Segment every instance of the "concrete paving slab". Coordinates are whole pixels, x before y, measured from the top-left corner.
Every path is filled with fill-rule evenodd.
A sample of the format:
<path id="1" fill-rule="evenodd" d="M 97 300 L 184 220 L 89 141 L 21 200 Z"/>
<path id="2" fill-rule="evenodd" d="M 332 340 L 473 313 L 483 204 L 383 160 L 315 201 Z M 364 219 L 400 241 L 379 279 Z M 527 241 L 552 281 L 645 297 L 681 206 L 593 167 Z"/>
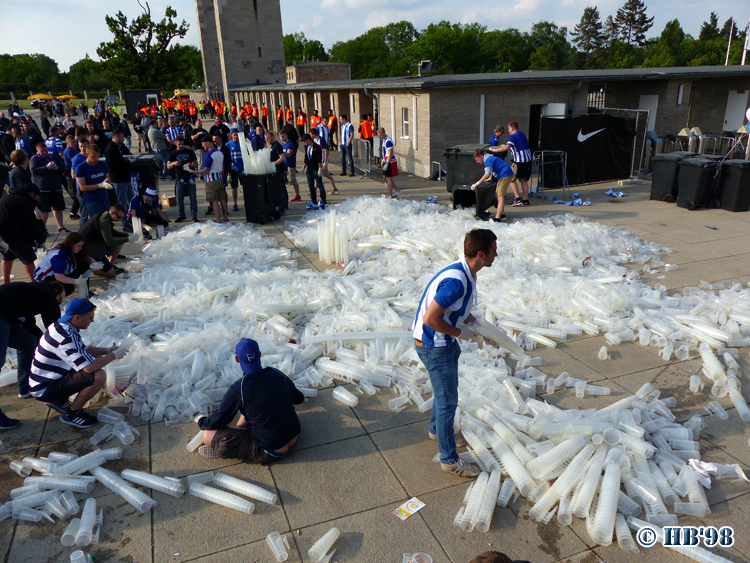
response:
<path id="1" fill-rule="evenodd" d="M 729 455 L 742 463 L 743 468 L 750 468 L 750 448 L 747 443 L 750 436 L 750 426 L 741 420 L 733 408 L 729 409 L 725 405 L 729 418 L 724 421 L 715 416 L 704 416 L 703 420 L 707 424 L 707 428 L 701 431 L 701 440 L 705 440 L 720 448 Z"/>
<path id="2" fill-rule="evenodd" d="M 594 396 L 587 396 L 577 399 L 574 388 L 566 388 L 557 390 L 553 395 L 544 394 L 537 397 L 559 408 L 566 409 L 601 409 L 632 394 L 612 381 L 603 380 L 595 383 L 598 385 L 610 388 L 610 395 Z"/>
<path id="3" fill-rule="evenodd" d="M 104 508 L 103 522 L 99 543 L 83 548 L 84 552 L 93 556 L 96 560 L 117 563 L 126 563 L 151 561 L 151 519 L 149 514 L 142 514 L 116 494 L 111 494 L 97 499 L 97 508 Z M 53 524 L 43 519 L 40 523 L 18 522 L 10 551 L 6 560 L 15 563 L 57 563 L 69 560 L 70 553 L 82 548 L 76 547 L 65 547 L 59 541 L 69 522 L 59 522 Z"/>
<path id="4" fill-rule="evenodd" d="M 351 408 L 336 400 L 332 396 L 333 388 L 318 390 L 318 396 L 307 400 L 296 408 L 302 429 L 295 450 L 299 450 L 364 434 L 365 432 Z M 346 385 L 347 390 L 354 391 L 351 385 Z M 358 395 L 361 402 L 363 396 Z"/>
<path id="5" fill-rule="evenodd" d="M 375 395 L 359 395 L 359 402 L 353 410 L 361 425 L 367 432 L 372 433 L 402 425 L 408 425 L 418 422 L 428 423 L 431 417 L 431 411 L 422 413 L 412 404 L 407 404 L 405 409 L 397 413 L 391 410 L 388 405 L 388 401 L 399 396 L 390 389 L 381 388 Z M 429 428 L 423 424 L 426 433 Z"/>
<path id="6" fill-rule="evenodd" d="M 746 562 L 750 559 L 750 499 L 746 493 L 745 495 L 711 506 L 711 513 L 699 519 L 703 526 L 713 526 L 719 529 L 724 526 L 729 526 L 733 528 L 734 545 L 729 550 L 714 546 L 708 550 L 733 561 Z"/>
<path id="7" fill-rule="evenodd" d="M 546 525 L 533 522 L 528 515 L 529 506 L 527 502 L 520 502 L 515 509 L 496 507 L 489 531 L 485 534 L 475 531 L 467 533 L 452 524 L 453 518 L 460 508 L 465 492 L 465 486 L 456 486 L 420 496 L 420 500 L 427 504 L 420 513 L 453 562 L 466 563 L 477 555 L 489 550 L 495 550 L 505 553 L 513 559 L 525 560 L 540 563 L 559 561 L 586 550 L 587 546 L 568 528 L 559 526 L 554 521 Z"/>
<path id="8" fill-rule="evenodd" d="M 376 507 L 404 501 L 410 498 L 368 436 L 361 436 L 296 452 L 270 467 L 292 528 L 300 528 Z"/>
<path id="9" fill-rule="evenodd" d="M 587 382 L 592 383 L 605 379 L 600 373 L 570 355 L 570 349 L 568 344 L 572 341 L 570 339 L 565 343 L 561 343 L 555 348 L 539 347 L 529 352 L 529 356 L 542 358 L 543 364 L 537 368 L 549 377 L 556 377 L 566 370 L 574 378 L 586 380 Z"/>
<path id="10" fill-rule="evenodd" d="M 187 451 L 186 445 L 196 434 L 200 430 L 196 423 L 167 425 L 160 423 L 154 423 L 155 427 L 152 433 L 151 454 L 152 472 L 161 476 L 182 477 L 191 474 L 223 468 L 238 464 L 240 460 L 207 459 L 200 456 L 197 451 L 191 453 Z"/>
<path id="11" fill-rule="evenodd" d="M 236 563 L 240 562 L 265 563 L 276 563 L 276 559 L 273 555 L 264 538 L 263 540 L 251 543 L 234 548 L 218 551 L 210 555 L 193 559 L 189 559 L 190 563 Z M 301 563 L 303 560 L 300 556 L 292 538 L 292 534 L 286 533 L 285 535 L 291 547 L 288 551 L 288 557 L 285 562 L 292 563 Z"/>
<path id="12" fill-rule="evenodd" d="M 3 469 L 0 473 L 0 504 L 10 500 L 10 491 L 15 488 L 23 486 L 23 478 L 18 475 L 9 469 L 9 464 L 13 461 L 21 461 L 26 457 L 36 457 L 37 448 L 28 448 L 24 449 L 16 448 L 16 450 L 5 452 L 0 457 L 0 465 Z"/>
<path id="13" fill-rule="evenodd" d="M 563 349 L 567 354 L 581 362 L 608 379 L 622 375 L 656 367 L 663 365 L 663 361 L 633 343 L 624 343 L 618 346 L 608 346 L 603 336 L 598 336 L 582 340 L 566 343 Z M 601 346 L 607 346 L 608 353 L 612 359 L 603 361 L 596 358 Z"/>
<path id="14" fill-rule="evenodd" d="M 248 515 L 193 496 L 186 492 L 185 496 L 177 498 L 159 494 L 159 505 L 153 510 L 154 530 L 154 561 L 188 561 L 264 539 L 272 531 L 289 532 L 289 525 L 281 504 L 270 505 L 248 499 L 255 504 L 254 512 Z M 243 464 L 221 469 L 221 472 L 250 482 L 271 491 L 275 490 L 271 473 L 267 467 L 252 464 Z M 257 549 L 263 555 L 263 549 Z"/>
<path id="15" fill-rule="evenodd" d="M 417 496 L 447 487 L 467 483 L 466 479 L 442 472 L 438 463 L 432 461 L 438 450 L 437 442 L 429 439 L 427 435 L 428 427 L 426 423 L 415 423 L 378 432 L 372 434 L 372 439 L 406 491 L 411 496 Z M 458 451 L 465 451 L 464 447 Z"/>
<path id="16" fill-rule="evenodd" d="M 9 431 L 3 431 L 0 437 L 8 452 L 38 445 L 41 441 L 45 427 L 48 423 L 48 414 L 49 408 L 35 399 L 27 399 L 23 400 L 17 398 L 17 389 L 14 385 L 3 388 L 0 398 L 1 407 L 4 414 L 8 417 L 22 421 L 17 427 Z"/>
<path id="17" fill-rule="evenodd" d="M 400 562 L 404 553 L 427 553 L 436 563 L 450 560 L 441 546 L 440 538 L 436 538 L 419 513 L 402 522 L 393 513 L 399 504 L 395 504 L 376 508 L 302 529 L 301 535 L 293 537 L 305 561 L 309 560 L 307 553 L 312 545 L 333 527 L 339 528 L 341 535 L 334 545 L 336 552 L 332 561 L 346 562 L 363 561 L 373 562 L 378 561 Z"/>

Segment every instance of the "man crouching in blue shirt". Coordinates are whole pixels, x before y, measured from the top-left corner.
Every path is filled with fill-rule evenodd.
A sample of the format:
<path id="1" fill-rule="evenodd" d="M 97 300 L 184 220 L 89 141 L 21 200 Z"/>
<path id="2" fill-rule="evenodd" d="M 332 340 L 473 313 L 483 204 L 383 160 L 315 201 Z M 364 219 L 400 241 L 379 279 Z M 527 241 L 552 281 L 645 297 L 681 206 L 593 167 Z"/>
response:
<path id="1" fill-rule="evenodd" d="M 284 373 L 270 367 L 263 368 L 260 361 L 261 353 L 256 341 L 244 338 L 236 346 L 236 358 L 242 369 L 244 376 L 231 385 L 224 396 L 218 409 L 209 417 L 199 416 L 195 420 L 203 431 L 203 445 L 199 449 L 199 454 L 206 458 L 238 459 L 264 465 L 284 457 L 297 441 L 301 428 L 294 405 L 303 404 L 304 396 Z M 228 426 L 238 412 L 240 416 L 236 426 Z"/>

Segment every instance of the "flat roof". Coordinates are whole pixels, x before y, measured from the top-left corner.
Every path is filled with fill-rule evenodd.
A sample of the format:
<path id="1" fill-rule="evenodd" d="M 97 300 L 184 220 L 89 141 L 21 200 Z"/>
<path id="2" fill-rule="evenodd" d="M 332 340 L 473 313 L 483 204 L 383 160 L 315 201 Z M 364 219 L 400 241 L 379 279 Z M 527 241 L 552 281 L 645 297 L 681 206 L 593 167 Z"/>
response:
<path id="1" fill-rule="evenodd" d="M 657 80 L 677 78 L 735 78 L 750 77 L 750 66 L 728 66 L 676 67 L 591 70 L 531 71 L 499 73 L 484 73 L 381 78 L 375 79 L 342 80 L 288 84 L 278 84 L 235 86 L 230 90 L 261 91 L 275 90 L 282 91 L 357 89 L 361 88 L 382 89 L 399 89 L 412 88 L 427 89 L 437 87 L 543 83 L 589 81 Z"/>

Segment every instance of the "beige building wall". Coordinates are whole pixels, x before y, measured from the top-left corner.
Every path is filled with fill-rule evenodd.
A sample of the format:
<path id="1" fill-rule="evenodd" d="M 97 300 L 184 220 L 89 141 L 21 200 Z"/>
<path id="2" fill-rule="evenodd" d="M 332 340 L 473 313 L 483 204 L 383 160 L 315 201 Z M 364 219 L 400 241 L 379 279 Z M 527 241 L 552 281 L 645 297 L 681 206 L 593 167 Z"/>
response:
<path id="1" fill-rule="evenodd" d="M 319 82 L 339 80 L 351 80 L 351 65 L 347 63 L 328 63 L 322 62 L 318 63 L 312 62 L 291 65 L 286 67 L 286 77 L 287 83 L 298 83 Z"/>
<path id="2" fill-rule="evenodd" d="M 413 94 L 405 89 L 394 91 L 378 91 L 378 124 L 385 129 L 387 134 L 393 139 L 400 172 L 426 177 L 429 175 L 431 163 L 430 151 L 431 139 L 431 93 L 420 90 L 413 90 Z M 381 156 L 378 152 L 375 156 L 379 158 Z"/>

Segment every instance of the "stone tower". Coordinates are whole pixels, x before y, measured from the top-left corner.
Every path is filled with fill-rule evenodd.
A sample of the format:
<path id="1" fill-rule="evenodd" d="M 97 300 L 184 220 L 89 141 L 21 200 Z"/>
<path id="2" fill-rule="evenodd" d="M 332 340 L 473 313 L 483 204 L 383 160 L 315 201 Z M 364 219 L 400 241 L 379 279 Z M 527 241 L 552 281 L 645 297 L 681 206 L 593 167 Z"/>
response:
<path id="1" fill-rule="evenodd" d="M 206 90 L 210 97 L 220 97 L 230 102 L 230 90 L 236 86 L 255 84 L 286 84 L 285 60 L 280 6 L 279 0 L 195 0 L 203 61 Z"/>

